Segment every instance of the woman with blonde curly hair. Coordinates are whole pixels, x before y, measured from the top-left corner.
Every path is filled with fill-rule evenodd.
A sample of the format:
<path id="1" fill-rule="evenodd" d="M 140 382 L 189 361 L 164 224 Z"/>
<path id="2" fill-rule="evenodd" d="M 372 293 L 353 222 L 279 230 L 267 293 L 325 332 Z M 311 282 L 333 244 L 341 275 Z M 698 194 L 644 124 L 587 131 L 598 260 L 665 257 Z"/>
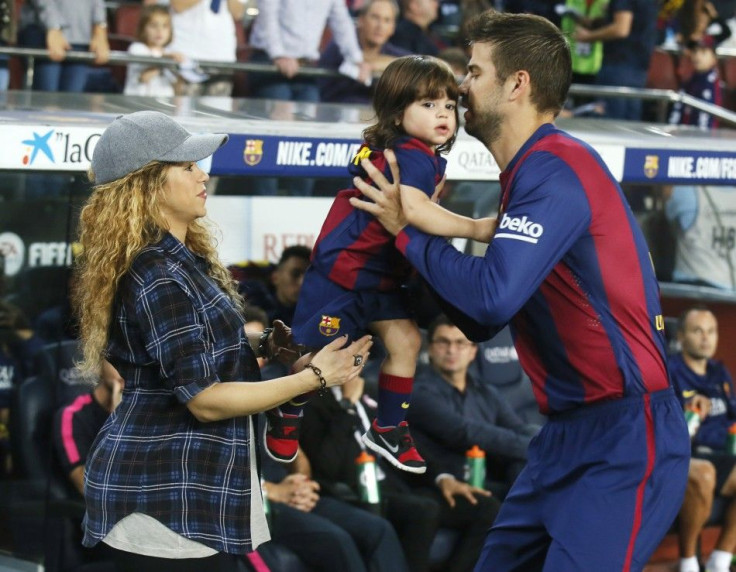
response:
<path id="1" fill-rule="evenodd" d="M 214 239 L 204 222 L 207 174 L 195 163 L 213 154 L 227 139 L 227 135 L 192 135 L 163 113 L 144 111 L 118 117 L 100 137 L 92 157 L 93 192 L 80 217 L 82 253 L 76 297 L 84 354 L 82 368 L 95 373 L 107 359 L 126 381 L 122 401 L 100 431 L 89 454 L 85 477 L 84 545 L 93 546 L 103 540 L 123 572 L 179 572 L 209 570 L 227 572 L 236 570 L 236 559 L 269 539 L 256 468 L 252 415 L 274 407 L 306 391 L 337 385 L 358 376 L 372 341 L 366 336 L 345 347 L 345 336 L 318 353 L 301 373 L 262 382 L 256 361 L 256 352 L 292 362 L 296 356 L 288 329 L 280 322 L 249 339 L 244 332 L 241 302 L 226 269 L 218 259 Z"/>

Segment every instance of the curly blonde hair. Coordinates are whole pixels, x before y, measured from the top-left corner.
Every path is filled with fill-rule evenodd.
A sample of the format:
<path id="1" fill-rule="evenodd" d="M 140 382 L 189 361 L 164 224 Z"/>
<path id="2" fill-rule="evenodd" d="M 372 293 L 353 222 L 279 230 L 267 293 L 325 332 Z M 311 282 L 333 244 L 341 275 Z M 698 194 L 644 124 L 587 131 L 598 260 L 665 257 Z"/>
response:
<path id="1" fill-rule="evenodd" d="M 112 182 L 95 186 L 91 195 L 80 214 L 79 237 L 82 249 L 76 268 L 78 278 L 73 294 L 74 306 L 79 318 L 83 357 L 79 367 L 85 374 L 98 375 L 105 354 L 113 309 L 113 302 L 120 279 L 127 273 L 138 253 L 147 246 L 161 240 L 169 227 L 161 209 L 168 171 L 173 164 L 154 161 L 138 170 Z M 242 300 L 237 291 L 234 279 L 220 261 L 216 250 L 217 244 L 211 229 L 203 220 L 197 220 L 188 225 L 186 247 L 206 260 L 209 274 L 224 291 L 232 298 L 238 309 L 242 311 Z M 90 178 L 94 181 L 94 174 L 90 171 Z"/>

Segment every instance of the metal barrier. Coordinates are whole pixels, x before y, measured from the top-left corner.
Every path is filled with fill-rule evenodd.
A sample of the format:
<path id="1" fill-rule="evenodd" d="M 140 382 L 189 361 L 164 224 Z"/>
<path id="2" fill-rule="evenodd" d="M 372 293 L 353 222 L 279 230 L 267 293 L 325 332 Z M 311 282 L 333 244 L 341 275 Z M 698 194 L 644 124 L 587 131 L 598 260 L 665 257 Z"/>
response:
<path id="1" fill-rule="evenodd" d="M 572 84 L 569 94 L 593 96 L 604 98 L 636 98 L 644 100 L 672 103 L 679 102 L 710 114 L 731 125 L 736 126 L 736 113 L 681 92 L 670 90 L 577 84 Z M 249 62 L 226 62 L 199 60 L 198 65 L 203 71 L 230 74 L 246 72 L 254 72 L 276 74 L 280 73 L 275 65 Z M 130 63 L 137 63 L 177 70 L 178 64 L 171 59 L 147 56 L 135 56 L 123 51 L 111 51 L 109 61 L 104 65 L 126 65 Z M 32 84 L 35 58 L 49 59 L 47 50 L 39 48 L 0 47 L 0 54 L 25 58 L 28 62 L 23 88 L 29 89 Z M 338 72 L 330 69 L 302 66 L 297 74 L 309 77 L 341 77 Z M 66 60 L 94 63 L 95 57 L 93 52 L 67 51 Z"/>

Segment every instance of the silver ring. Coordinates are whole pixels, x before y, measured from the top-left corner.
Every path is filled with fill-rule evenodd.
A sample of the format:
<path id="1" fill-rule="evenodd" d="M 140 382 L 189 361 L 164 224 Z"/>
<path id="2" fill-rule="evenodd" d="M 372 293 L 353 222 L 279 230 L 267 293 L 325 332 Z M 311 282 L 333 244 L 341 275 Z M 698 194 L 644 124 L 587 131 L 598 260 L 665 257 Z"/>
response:
<path id="1" fill-rule="evenodd" d="M 362 365 L 363 363 L 363 356 L 358 354 L 357 354 L 355 355 L 354 356 L 354 366 L 356 366 L 357 367 Z"/>

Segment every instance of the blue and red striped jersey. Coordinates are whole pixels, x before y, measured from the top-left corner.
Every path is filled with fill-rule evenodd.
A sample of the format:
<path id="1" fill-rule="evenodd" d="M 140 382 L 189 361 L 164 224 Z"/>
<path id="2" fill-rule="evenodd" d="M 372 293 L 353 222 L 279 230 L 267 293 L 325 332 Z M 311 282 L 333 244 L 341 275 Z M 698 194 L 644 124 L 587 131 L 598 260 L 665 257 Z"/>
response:
<path id="1" fill-rule="evenodd" d="M 702 421 L 697 433 L 693 438 L 693 445 L 697 447 L 701 445 L 722 451 L 726 448 L 730 427 L 736 420 L 736 398 L 733 381 L 730 374 L 722 362 L 712 359 L 708 359 L 705 374 L 701 375 L 692 370 L 684 361 L 682 354 L 678 354 L 671 357 L 668 362 L 671 378 L 678 398 L 683 405 L 692 400 L 696 393 L 710 398 L 711 408 L 709 413 Z"/>
<path id="2" fill-rule="evenodd" d="M 645 240 L 616 180 L 593 148 L 546 123 L 527 141 L 501 175 L 502 192 L 497 231 L 483 258 L 462 254 L 444 241 L 407 226 L 399 235 L 395 244 L 441 296 L 478 323 L 495 329 L 509 322 L 522 366 L 530 378 L 542 413 L 555 413 L 590 403 L 669 388 L 658 286 Z"/>
<path id="3" fill-rule="evenodd" d="M 385 291 L 395 289 L 405 281 L 412 269 L 395 247 L 393 238 L 371 214 L 353 208 L 349 201 L 352 196 L 369 201 L 356 188 L 349 188 L 338 193 L 327 216 L 313 249 L 312 264 L 318 271 L 332 281 L 349 290 L 366 290 L 371 289 Z M 418 188 L 431 197 L 444 174 L 446 161 L 418 139 L 403 137 L 393 147 L 400 170 L 401 184 Z M 370 181 L 360 163 L 361 159 L 368 158 L 388 179 L 392 180 L 390 168 L 382 150 L 371 149 L 364 144 L 349 166 L 350 174 Z"/>

